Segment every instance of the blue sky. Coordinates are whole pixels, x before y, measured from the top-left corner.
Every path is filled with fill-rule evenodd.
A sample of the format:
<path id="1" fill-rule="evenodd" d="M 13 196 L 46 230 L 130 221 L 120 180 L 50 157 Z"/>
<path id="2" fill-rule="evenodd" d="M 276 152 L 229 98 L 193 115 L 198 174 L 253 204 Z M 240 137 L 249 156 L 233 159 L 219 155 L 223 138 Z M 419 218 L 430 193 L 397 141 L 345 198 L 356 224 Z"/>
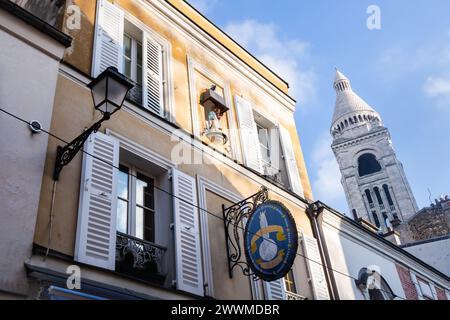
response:
<path id="1" fill-rule="evenodd" d="M 450 1 L 446 0 L 374 0 L 370 1 L 360 0 L 333 1 L 329 0 L 288 0 L 284 1 L 250 0 L 191 0 L 188 1 L 291 84 L 291 93 L 298 101 L 295 117 L 315 198 L 325 202 L 342 212 L 347 213 L 348 209 L 340 182 L 340 176 L 336 162 L 329 146 L 331 142 L 329 131 L 335 99 L 335 93 L 332 87 L 335 66 L 348 76 L 355 91 L 381 114 L 385 125 L 389 128 L 397 155 L 402 163 L 419 207 L 429 205 L 427 188 L 431 190 L 433 199 L 450 191 L 450 88 Z M 365 24 L 369 15 L 365 12 L 370 5 L 377 5 L 381 11 L 381 30 L 369 30 Z"/>

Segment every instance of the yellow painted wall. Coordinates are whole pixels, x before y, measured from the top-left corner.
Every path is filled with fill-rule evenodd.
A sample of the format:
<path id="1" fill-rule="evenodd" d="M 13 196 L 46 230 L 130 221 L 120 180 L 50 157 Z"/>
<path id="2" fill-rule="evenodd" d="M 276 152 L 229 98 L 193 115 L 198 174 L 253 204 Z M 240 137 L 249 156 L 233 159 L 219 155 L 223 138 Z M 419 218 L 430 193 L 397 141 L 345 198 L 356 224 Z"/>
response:
<path id="1" fill-rule="evenodd" d="M 292 113 L 283 108 L 280 103 L 267 94 L 260 90 L 255 90 L 255 84 L 243 79 L 240 74 L 225 63 L 219 63 L 200 45 L 193 43 L 192 39 L 186 36 L 143 6 L 140 1 L 120 0 L 112 1 L 134 16 L 171 43 L 172 48 L 171 59 L 173 69 L 175 112 L 176 124 L 187 131 L 193 133 L 188 82 L 187 56 L 200 63 L 208 70 L 223 78 L 231 86 L 231 95 L 239 95 L 250 101 L 256 107 L 288 129 L 290 133 L 306 199 L 313 199 L 309 180 Z M 91 69 L 95 16 L 95 1 L 89 0 L 70 0 L 68 4 L 73 3 L 81 7 L 82 14 L 81 29 L 77 31 L 66 30 L 74 39 L 74 44 L 67 51 L 64 61 L 86 74 L 91 74 Z M 245 52 L 241 49 L 223 33 L 183 1 L 179 0 L 167 0 L 189 18 L 244 61 L 253 67 L 257 60 L 246 56 Z M 273 78 L 273 84 L 277 86 L 277 81 Z M 197 86 L 197 91 L 204 89 Z M 269 74 L 264 74 L 270 79 Z M 236 128 L 238 126 L 234 118 Z M 204 122 L 204 118 L 199 121 Z"/>
<path id="2" fill-rule="evenodd" d="M 188 56 L 224 80 L 231 87 L 231 95 L 238 94 L 251 101 L 255 107 L 287 128 L 290 132 L 299 169 L 306 197 L 311 199 L 312 195 L 300 145 L 297 135 L 293 115 L 270 95 L 225 62 L 217 61 L 201 46 L 156 15 L 140 6 L 140 1 L 116 0 L 115 2 L 143 22 L 170 42 L 172 47 L 171 53 L 176 125 L 192 134 L 191 104 L 188 80 L 188 71 L 187 60 Z M 62 143 L 50 137 L 49 141 L 36 227 L 34 239 L 35 243 L 68 255 L 74 255 L 82 156 L 80 152 L 69 165 L 63 169 L 57 187 L 52 219 L 50 211 L 53 185 L 52 174 L 57 145 Z M 69 141 L 81 133 L 83 129 L 91 125 L 100 115 L 94 112 L 90 92 L 87 88 L 61 74 L 58 79 L 51 128 L 52 133 Z M 122 109 L 101 127 L 102 133 L 107 128 L 166 158 L 171 159 L 171 150 L 176 144 L 170 140 L 170 136 L 156 129 L 143 120 Z M 63 61 L 88 76 L 91 68 L 95 13 L 94 0 L 73 0 L 67 2 L 79 5 L 82 11 L 82 30 L 68 32 L 74 39 L 74 44 L 66 53 Z M 259 185 L 220 161 L 212 164 L 190 165 L 180 165 L 179 169 L 193 176 L 198 175 L 205 177 L 233 193 L 245 198 L 259 190 Z M 239 292 L 239 298 L 250 298 L 249 285 L 239 277 L 232 281 L 222 281 L 225 255 L 224 251 L 223 228 L 221 221 L 208 220 L 210 224 L 211 246 L 215 249 L 213 258 L 215 286 L 222 289 L 216 291 L 220 298 L 227 299 L 237 298 L 235 292 Z M 290 201 L 271 192 L 269 197 L 284 203 L 291 211 L 299 228 L 311 236 L 312 232 L 309 221 L 304 211 L 304 206 L 300 207 Z M 209 192 L 207 198 L 207 206 L 216 212 L 229 201 Z M 306 270 L 298 263 L 296 269 L 306 280 Z M 169 1 L 179 9 L 183 7 L 182 1 Z M 198 83 L 199 88 L 208 82 L 202 78 Z M 301 294 L 311 296 L 306 286 Z M 49 242 L 50 220 L 52 220 L 51 234 L 51 242 Z M 231 119 L 238 127 L 236 119 Z"/>

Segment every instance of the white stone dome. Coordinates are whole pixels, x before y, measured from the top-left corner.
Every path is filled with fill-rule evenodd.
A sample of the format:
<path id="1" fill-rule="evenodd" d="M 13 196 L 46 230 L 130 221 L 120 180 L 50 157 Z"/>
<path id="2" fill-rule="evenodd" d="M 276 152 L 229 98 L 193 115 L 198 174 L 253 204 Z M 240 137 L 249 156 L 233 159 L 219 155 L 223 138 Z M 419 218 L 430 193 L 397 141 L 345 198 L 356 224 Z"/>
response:
<path id="1" fill-rule="evenodd" d="M 381 125 L 381 118 L 378 113 L 352 90 L 349 79 L 337 69 L 336 70 L 334 84 L 334 88 L 336 92 L 336 99 L 332 123 L 331 130 L 331 134 L 334 136 L 338 135 L 347 130 L 363 124 L 371 123 L 373 125 L 375 121 L 378 125 Z"/>

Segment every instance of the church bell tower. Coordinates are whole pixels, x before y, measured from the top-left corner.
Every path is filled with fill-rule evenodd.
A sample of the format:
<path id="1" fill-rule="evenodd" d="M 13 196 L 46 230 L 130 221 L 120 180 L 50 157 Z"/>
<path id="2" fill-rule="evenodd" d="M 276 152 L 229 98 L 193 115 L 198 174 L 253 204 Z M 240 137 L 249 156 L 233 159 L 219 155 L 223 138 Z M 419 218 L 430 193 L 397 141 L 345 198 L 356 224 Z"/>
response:
<path id="1" fill-rule="evenodd" d="M 345 191 L 348 205 L 354 219 L 362 218 L 377 226 L 383 232 L 387 231 L 406 220 L 417 212 L 417 205 L 404 172 L 402 164 L 397 158 L 388 129 L 384 127 L 380 115 L 352 90 L 349 79 L 337 70 L 333 86 L 336 92 L 336 100 L 332 124 L 330 131 L 333 138 L 332 149 L 338 162 L 341 174 L 341 182 Z"/>

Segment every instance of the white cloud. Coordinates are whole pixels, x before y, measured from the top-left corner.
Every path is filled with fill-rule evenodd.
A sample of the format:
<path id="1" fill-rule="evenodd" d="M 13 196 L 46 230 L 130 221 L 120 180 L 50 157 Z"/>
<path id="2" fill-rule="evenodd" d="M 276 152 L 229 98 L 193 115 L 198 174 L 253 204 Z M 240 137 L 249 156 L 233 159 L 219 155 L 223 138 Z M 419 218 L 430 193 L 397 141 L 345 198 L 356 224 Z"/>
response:
<path id="1" fill-rule="evenodd" d="M 188 1 L 192 6 L 203 14 L 205 15 L 215 7 L 216 3 L 217 5 L 218 0 L 188 0 Z"/>
<path id="2" fill-rule="evenodd" d="M 346 203 L 345 194 L 342 186 L 340 182 L 341 176 L 340 170 L 331 148 L 332 139 L 329 133 L 325 132 L 317 139 L 312 155 L 313 168 L 316 173 L 316 176 L 312 184 L 315 198 L 341 211 L 348 211 Z"/>
<path id="3" fill-rule="evenodd" d="M 306 61 L 309 57 L 309 43 L 295 39 L 282 39 L 278 33 L 277 26 L 273 24 L 267 24 L 252 20 L 247 20 L 238 22 L 231 22 L 224 28 L 227 33 L 245 48 L 247 49 L 282 78 L 288 82 L 290 86 L 290 94 L 299 99 L 301 103 L 305 103 L 316 98 L 316 88 L 317 76 L 313 69 L 304 67 Z"/>
<path id="4" fill-rule="evenodd" d="M 443 110 L 450 111 L 450 79 L 439 77 L 428 77 L 423 87 L 424 91 L 428 96 L 436 99 L 436 106 Z"/>
<path id="5" fill-rule="evenodd" d="M 433 97 L 445 95 L 450 95 L 450 80 L 442 78 L 438 78 L 430 77 L 426 80 L 424 87 L 425 92 L 430 96 Z"/>

